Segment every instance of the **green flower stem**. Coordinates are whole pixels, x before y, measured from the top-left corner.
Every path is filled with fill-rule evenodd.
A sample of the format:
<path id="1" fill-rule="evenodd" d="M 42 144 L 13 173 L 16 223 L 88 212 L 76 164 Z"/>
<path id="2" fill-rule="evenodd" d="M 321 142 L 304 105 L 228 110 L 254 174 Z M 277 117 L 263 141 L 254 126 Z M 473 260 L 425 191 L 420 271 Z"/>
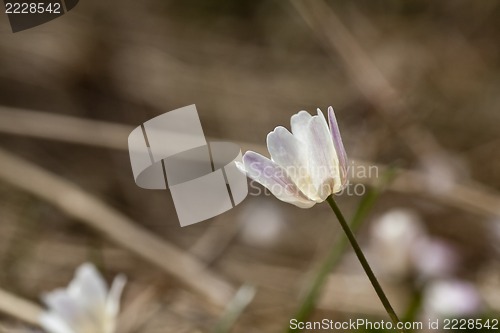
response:
<path id="1" fill-rule="evenodd" d="M 346 237 L 340 233 L 332 243 L 334 245 L 328 255 L 322 263 L 313 277 L 306 286 L 302 295 L 299 309 L 293 317 L 301 322 L 306 320 L 314 310 L 320 294 L 331 271 L 339 262 L 343 254 L 349 243 Z M 359 228 L 366 217 L 377 200 L 382 191 L 383 186 L 378 186 L 369 188 L 366 194 L 362 199 L 350 224 L 350 228 L 355 231 Z M 290 333 L 300 331 L 288 327 L 286 331 Z M 384 186 L 393 176 L 389 177 L 384 177 Z"/>
<path id="2" fill-rule="evenodd" d="M 422 296 L 423 298 L 422 291 L 423 291 L 421 287 L 417 287 L 417 288 L 413 290 L 412 297 L 405 314 L 403 316 L 403 320 L 406 322 L 411 322 L 415 321 L 420 309 L 421 309 L 422 303 Z"/>
<path id="3" fill-rule="evenodd" d="M 343 234 L 339 234 L 333 242 L 333 246 L 318 269 L 305 286 L 299 303 L 300 305 L 293 318 L 301 322 L 306 321 L 314 310 L 320 294 L 325 284 L 330 273 L 339 262 L 349 243 L 348 239 Z M 366 194 L 362 197 L 360 202 L 351 221 L 350 226 L 351 230 L 355 232 L 360 227 L 367 216 L 388 184 L 392 181 L 396 173 L 395 167 L 389 167 L 381 176 L 378 183 L 368 188 Z M 302 331 L 298 329 L 293 329 L 288 326 L 285 331 L 289 333 Z"/>
<path id="4" fill-rule="evenodd" d="M 327 201 L 337 217 L 350 243 L 353 248 L 356 255 L 376 292 L 386 311 L 390 317 L 394 325 L 396 326 L 400 323 L 399 319 L 391 305 L 378 281 L 366 259 L 356 239 L 344 217 L 338 206 L 333 198 L 333 194 L 326 199 Z"/>

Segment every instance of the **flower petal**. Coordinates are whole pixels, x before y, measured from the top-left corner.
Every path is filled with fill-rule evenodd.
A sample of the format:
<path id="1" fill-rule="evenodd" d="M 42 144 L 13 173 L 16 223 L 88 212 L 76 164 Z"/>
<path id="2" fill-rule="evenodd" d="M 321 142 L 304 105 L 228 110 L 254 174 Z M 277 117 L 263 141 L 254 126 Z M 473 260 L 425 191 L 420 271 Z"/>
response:
<path id="1" fill-rule="evenodd" d="M 81 322 L 88 320 L 86 310 L 72 297 L 63 289 L 58 289 L 54 291 L 46 294 L 42 296 L 42 300 L 49 308 L 51 312 L 58 315 L 64 321 L 72 327 L 78 326 Z"/>
<path id="2" fill-rule="evenodd" d="M 313 117 L 306 111 L 301 111 L 296 114 L 294 114 L 291 118 L 291 130 L 293 134 L 298 140 L 304 142 L 304 144 L 307 140 L 308 124 L 309 120 Z"/>
<path id="3" fill-rule="evenodd" d="M 267 146 L 272 160 L 282 167 L 305 196 L 312 200 L 317 200 L 318 198 L 314 186 L 312 185 L 310 176 L 308 170 L 307 152 L 306 145 L 295 137 L 285 128 L 280 126 L 268 134 L 267 139 Z"/>
<path id="4" fill-rule="evenodd" d="M 338 168 L 338 161 L 326 120 L 322 113 L 318 108 L 318 115 L 311 118 L 308 124 L 307 141 L 310 165 L 309 170 L 311 177 L 313 183 L 321 200 L 325 200 L 327 196 L 333 193 L 335 183 L 339 175 Z"/>
<path id="5" fill-rule="evenodd" d="M 77 270 L 74 278 L 69 285 L 67 289 L 67 292 L 76 304 L 84 310 L 88 319 L 81 322 L 80 325 L 94 325 L 101 326 L 105 317 L 105 312 L 107 293 L 107 285 L 103 278 L 94 265 L 90 263 L 84 263 Z"/>
<path id="6" fill-rule="evenodd" d="M 118 314 L 120 307 L 120 300 L 122 292 L 126 283 L 126 277 L 123 275 L 119 275 L 115 277 L 115 278 L 112 284 L 108 295 L 106 304 L 106 308 L 108 315 L 114 317 Z"/>
<path id="7" fill-rule="evenodd" d="M 48 333 L 77 333 L 63 320 L 56 314 L 50 312 L 46 312 L 41 314 L 38 320 L 42 328 Z"/>
<path id="8" fill-rule="evenodd" d="M 328 117 L 330 130 L 333 141 L 336 154 L 338 158 L 339 164 L 339 168 L 341 173 L 340 177 L 341 181 L 341 185 L 343 188 L 346 184 L 348 179 L 348 165 L 347 155 L 343 144 L 342 139 L 334 111 L 331 105 L 328 109 Z M 337 190 L 338 184 L 335 184 L 335 190 Z"/>
<path id="9" fill-rule="evenodd" d="M 107 288 L 106 283 L 101 275 L 93 264 L 89 263 L 83 263 L 77 270 L 74 278 L 68 286 L 68 293 L 78 299 L 82 300 L 87 306 L 94 306 L 98 304 L 104 305 L 107 293 Z"/>
<path id="10" fill-rule="evenodd" d="M 247 151 L 243 157 L 244 169 L 248 177 L 259 183 L 271 191 L 272 194 L 282 201 L 293 204 L 301 208 L 311 208 L 316 202 L 308 200 L 294 183 L 283 168 L 276 163 L 261 155 L 252 151 Z"/>

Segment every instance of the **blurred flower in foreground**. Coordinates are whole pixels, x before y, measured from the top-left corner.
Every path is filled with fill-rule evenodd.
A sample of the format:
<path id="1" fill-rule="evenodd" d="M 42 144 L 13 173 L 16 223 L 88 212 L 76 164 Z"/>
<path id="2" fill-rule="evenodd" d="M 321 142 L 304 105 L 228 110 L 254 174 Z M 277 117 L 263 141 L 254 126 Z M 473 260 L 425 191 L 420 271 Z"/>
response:
<path id="1" fill-rule="evenodd" d="M 40 316 L 40 325 L 49 333 L 115 333 L 116 317 L 119 311 L 119 304 L 122 291 L 126 281 L 125 277 L 121 275 L 115 278 L 109 291 L 103 278 L 93 264 L 85 263 L 78 268 L 74 278 L 66 289 L 57 289 L 43 296 L 43 300 L 49 309 Z"/>
<path id="2" fill-rule="evenodd" d="M 448 318 L 452 317 L 456 318 L 465 317 L 476 314 L 481 310 L 481 301 L 478 292 L 473 284 L 468 282 L 457 280 L 440 280 L 432 283 L 425 288 L 423 306 L 426 315 L 432 318 Z"/>
<path id="3" fill-rule="evenodd" d="M 243 164 L 239 163 L 237 165 L 248 177 L 261 184 L 280 200 L 293 204 L 301 208 L 309 208 L 323 201 L 330 195 L 342 191 L 347 181 L 347 158 L 334 112 L 332 107 L 328 107 L 328 123 L 320 109 L 315 117 L 305 111 L 301 111 L 291 117 L 291 133 L 285 128 L 280 126 L 267 135 L 267 146 L 272 159 L 269 159 L 253 151 L 247 151 L 243 157 Z"/>

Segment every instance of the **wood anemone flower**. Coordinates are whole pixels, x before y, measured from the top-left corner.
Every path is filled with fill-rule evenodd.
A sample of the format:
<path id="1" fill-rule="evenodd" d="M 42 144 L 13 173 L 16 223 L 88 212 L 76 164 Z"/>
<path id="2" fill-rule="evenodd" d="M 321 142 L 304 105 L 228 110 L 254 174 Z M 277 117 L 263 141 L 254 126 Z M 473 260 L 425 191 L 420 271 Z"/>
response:
<path id="1" fill-rule="evenodd" d="M 267 135 L 267 146 L 271 159 L 252 151 L 247 151 L 243 157 L 243 163 L 237 163 L 239 169 L 246 173 L 248 177 L 266 187 L 278 199 L 301 208 L 309 208 L 325 200 L 329 195 L 342 191 L 347 183 L 347 158 L 333 108 L 328 107 L 328 123 L 320 108 L 317 115 L 311 116 L 307 111 L 301 111 L 291 117 L 291 132 L 280 125 Z"/>
<path id="2" fill-rule="evenodd" d="M 78 268 L 74 278 L 66 289 L 57 289 L 43 296 L 43 300 L 49 309 L 41 315 L 39 320 L 42 327 L 47 333 L 114 333 L 116 328 L 116 318 L 119 311 L 120 299 L 123 288 L 125 284 L 125 277 L 120 275 L 115 278 L 111 287 L 109 290 L 103 278 L 97 270 L 92 264 L 86 263 Z"/>

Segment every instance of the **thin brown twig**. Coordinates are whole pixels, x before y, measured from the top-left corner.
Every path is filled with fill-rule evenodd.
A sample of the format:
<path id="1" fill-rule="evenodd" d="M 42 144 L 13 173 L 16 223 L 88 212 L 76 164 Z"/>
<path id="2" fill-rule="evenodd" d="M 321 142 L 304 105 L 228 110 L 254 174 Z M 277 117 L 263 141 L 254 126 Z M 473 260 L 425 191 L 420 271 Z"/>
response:
<path id="1" fill-rule="evenodd" d="M 134 127 L 125 125 L 102 121 L 84 119 L 75 117 L 31 110 L 0 106 L 0 132 L 17 135 L 40 138 L 78 144 L 115 149 L 126 149 L 128 136 Z"/>
<path id="2" fill-rule="evenodd" d="M 127 136 L 133 128 L 132 126 L 79 118 L 70 116 L 50 114 L 51 113 L 12 108 L 0 107 L 0 132 L 37 138 L 87 145 L 91 146 L 123 150 L 127 150 Z M 404 169 L 399 169 L 398 176 L 390 186 L 389 190 L 406 193 L 411 193 L 429 196 L 434 199 L 457 208 L 482 215 L 500 217 L 500 197 L 495 191 L 482 184 L 471 182 L 471 181 L 453 184 L 447 191 L 437 192 L 429 187 L 426 174 L 422 172 Z M 264 145 L 242 142 L 238 142 L 244 150 L 253 150 L 266 155 L 268 151 Z M 373 166 L 381 170 L 385 166 L 368 161 L 356 160 L 353 166 L 359 165 L 364 166 L 366 171 L 368 166 Z M 367 178 L 359 178 L 353 177 L 352 182 L 369 183 L 373 180 Z"/>
<path id="3" fill-rule="evenodd" d="M 241 223 L 231 223 L 223 226 L 215 224 L 211 224 L 205 232 L 200 236 L 189 250 L 190 253 L 202 261 L 208 266 L 214 263 L 223 253 L 226 248 L 230 246 L 234 239 L 237 237 L 241 230 Z"/>
<path id="4" fill-rule="evenodd" d="M 38 319 L 42 312 L 42 308 L 38 305 L 30 301 L 17 296 L 12 294 L 7 291 L 0 289 L 0 311 L 6 314 L 33 325 L 38 325 Z"/>
<path id="5" fill-rule="evenodd" d="M 94 229 L 99 231 L 124 248 L 129 250 L 162 269 L 215 304 L 223 307 L 231 298 L 234 290 L 232 286 L 221 277 L 207 269 L 204 264 L 191 255 L 143 229 L 126 216 L 112 208 L 77 186 L 59 176 L 41 168 L 0 148 L 0 160 L 2 164 L 0 171 L 0 178 L 11 184 L 53 204 L 70 216 L 83 222 Z"/>
<path id="6" fill-rule="evenodd" d="M 425 156 L 444 155 L 445 151 L 430 132 L 421 126 L 409 111 L 409 107 L 401 95 L 378 68 L 367 53 L 338 17 L 333 9 L 322 0 L 312 1 L 292 0 L 293 5 L 297 11 L 330 54 L 336 59 L 338 54 L 343 61 L 349 74 L 362 93 L 388 125 L 394 133 L 401 138 L 415 155 L 419 159 Z"/>

